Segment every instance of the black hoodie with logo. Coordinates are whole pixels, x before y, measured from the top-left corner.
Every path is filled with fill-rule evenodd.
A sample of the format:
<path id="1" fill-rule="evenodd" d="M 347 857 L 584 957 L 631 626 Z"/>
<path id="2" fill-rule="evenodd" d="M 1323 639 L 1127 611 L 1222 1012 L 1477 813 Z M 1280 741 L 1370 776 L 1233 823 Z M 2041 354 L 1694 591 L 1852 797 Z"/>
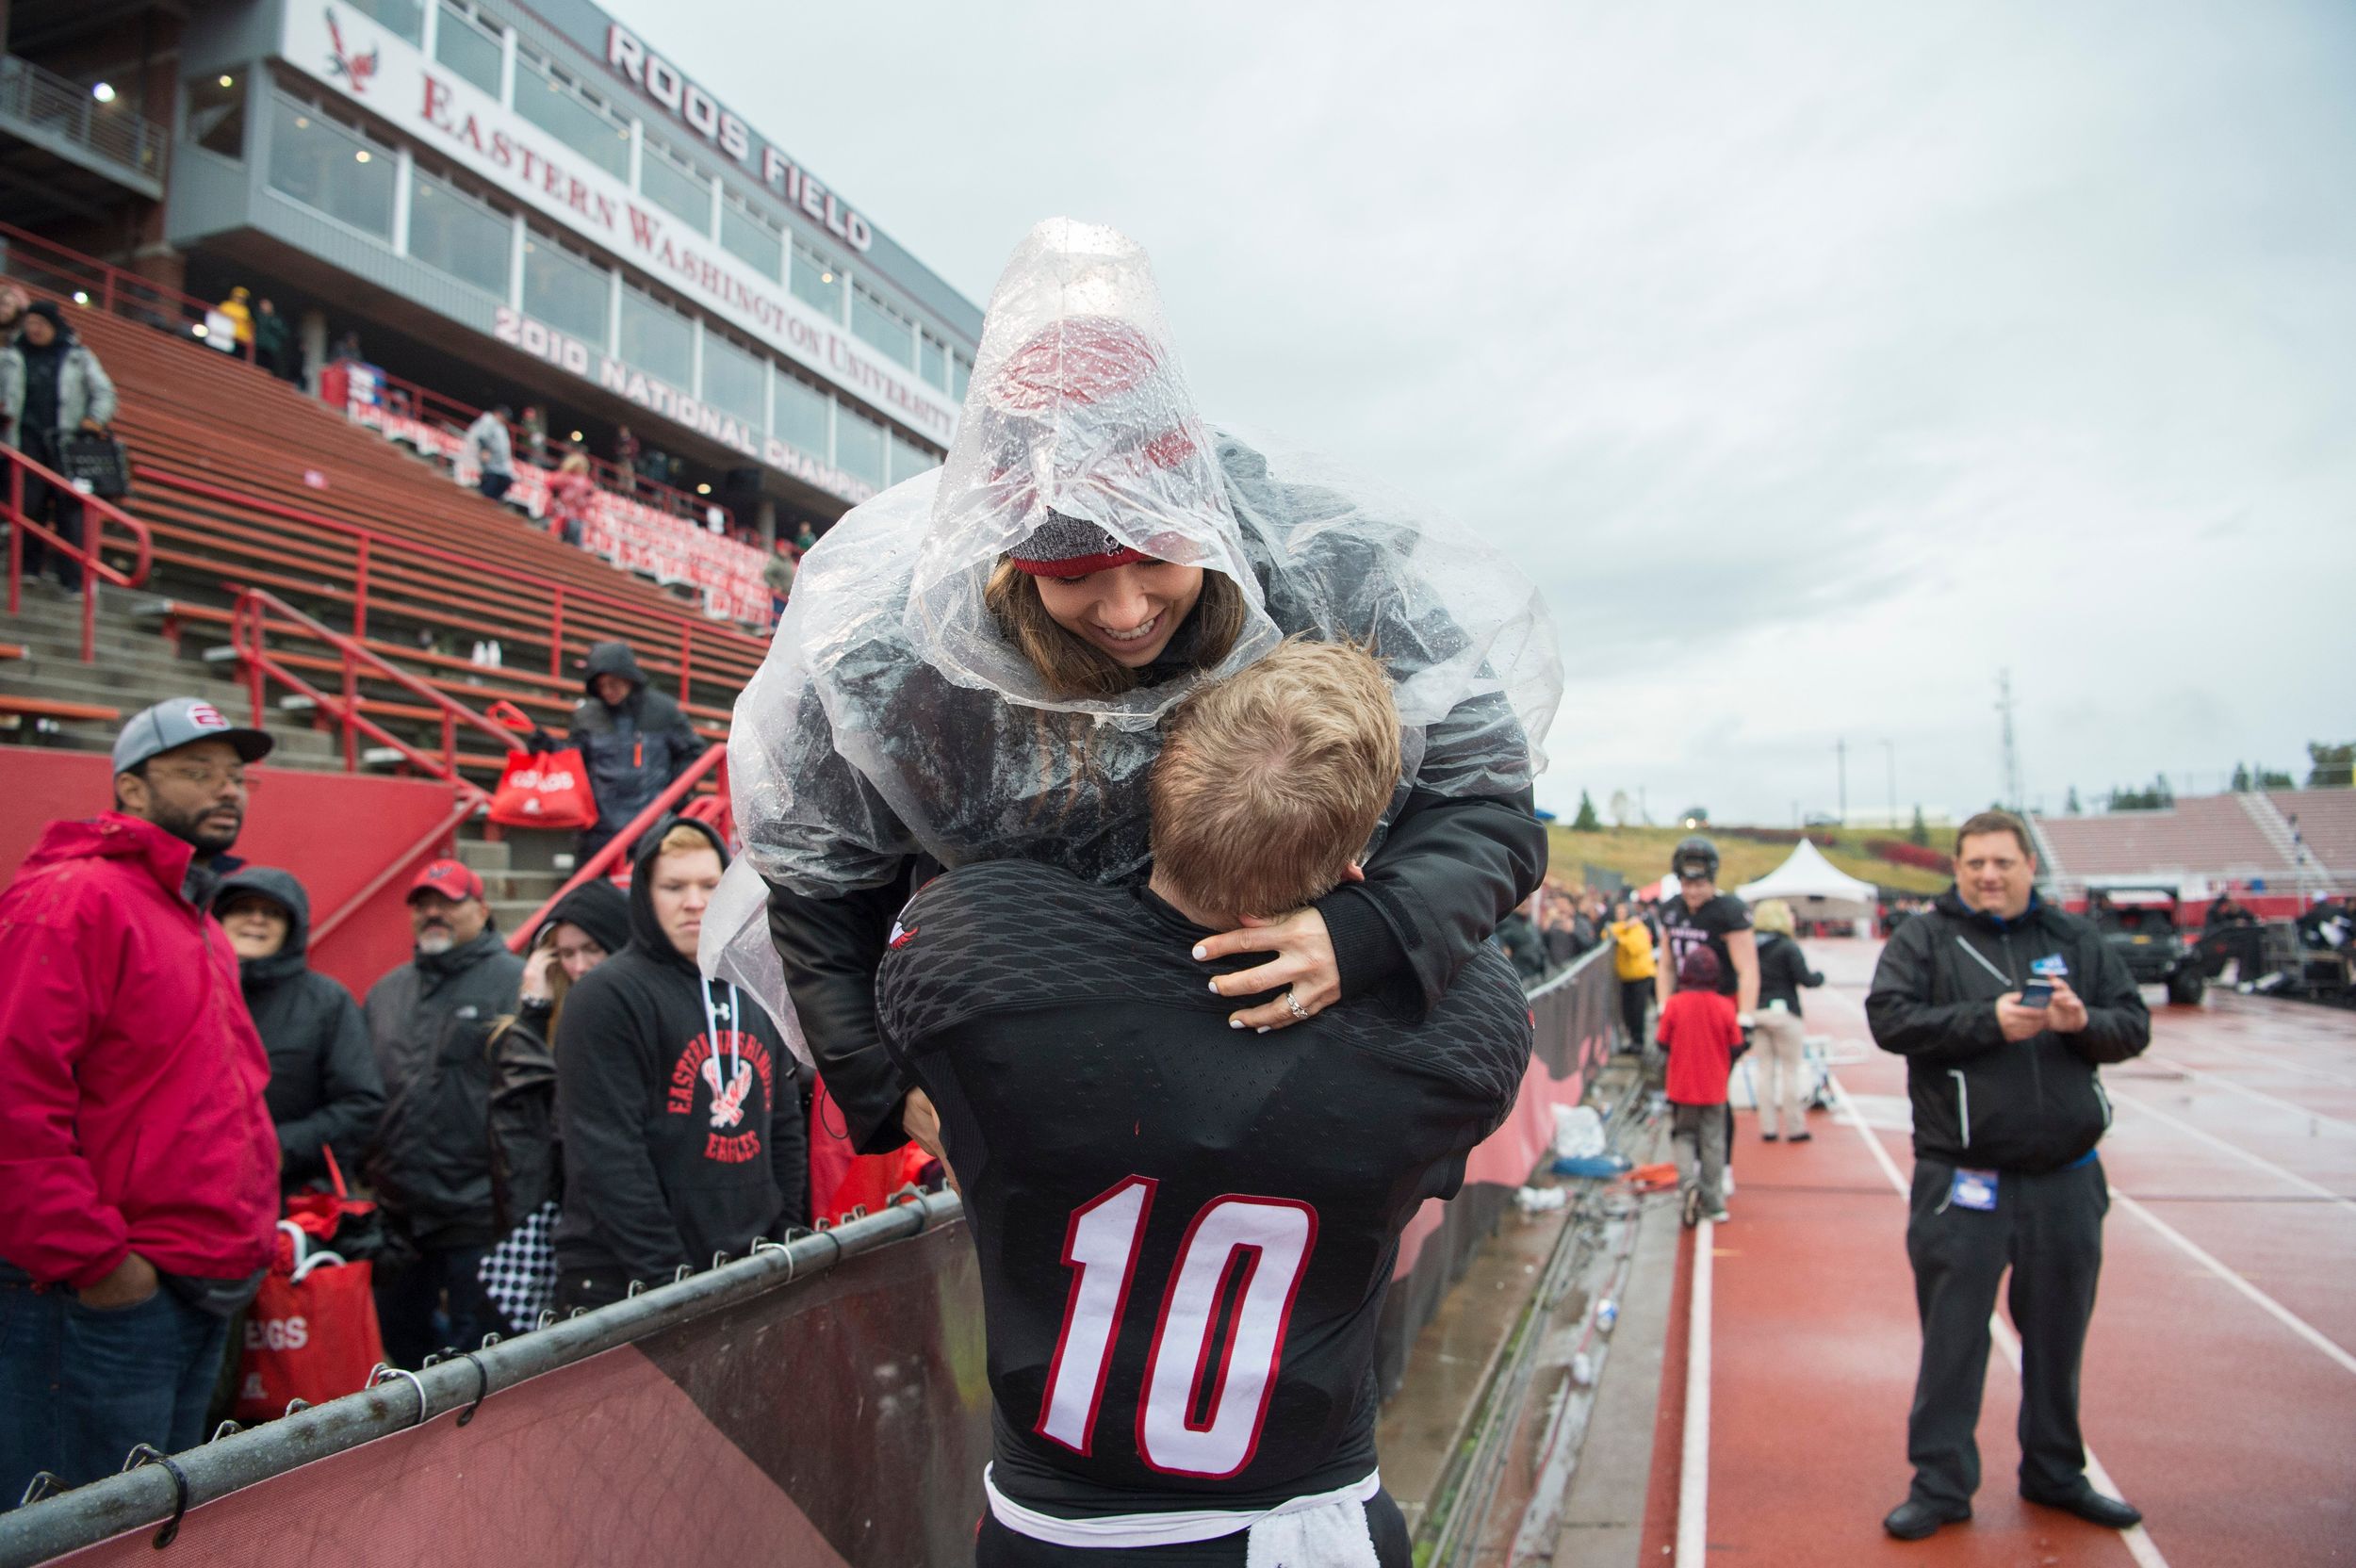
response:
<path id="1" fill-rule="evenodd" d="M 308 968 L 310 914 L 306 892 L 291 874 L 268 866 L 238 869 L 220 883 L 212 901 L 217 915 L 240 894 L 259 894 L 283 907 L 289 929 L 279 952 L 269 957 L 238 961 L 243 997 L 270 1059 L 266 1102 L 282 1148 L 281 1184 L 292 1189 L 327 1175 L 322 1148 L 331 1147 L 348 1181 L 357 1183 L 366 1148 L 376 1133 L 385 1096 L 368 1028 L 358 1004 L 339 983 Z"/>
<path id="2" fill-rule="evenodd" d="M 556 1234 L 558 1267 L 567 1274 L 618 1271 L 630 1278 L 663 1283 L 681 1264 L 704 1269 L 718 1252 L 743 1257 L 755 1242 L 808 1221 L 808 1181 L 805 1090 L 794 1058 L 758 1002 L 724 982 L 709 982 L 673 947 L 655 917 L 650 895 L 651 866 L 669 825 L 694 826 L 727 858 L 718 836 L 702 825 L 676 819 L 645 834 L 632 869 L 630 942 L 571 988 L 559 1027 L 556 1057 L 558 1119 L 565 1152 L 564 1208 Z"/>
<path id="3" fill-rule="evenodd" d="M 1880 1048 L 1906 1057 L 1916 1156 L 1955 1166 L 2037 1174 L 2070 1166 L 2093 1151 L 2109 1125 L 2112 1111 L 2096 1069 L 2138 1055 L 2150 1043 L 2150 1014 L 2122 961 L 2092 925 L 2037 898 L 2020 917 L 2007 921 L 1970 908 L 1952 887 L 1925 912 L 1906 922 L 1886 943 L 1866 1002 L 1870 1030 Z M 2035 961 L 2059 955 L 2067 965 L 2066 980 L 2087 1007 L 2087 1026 L 2072 1035 L 2044 1032 L 2019 1043 L 2004 1039 L 1992 1005 L 2001 995 L 2023 988 Z"/>

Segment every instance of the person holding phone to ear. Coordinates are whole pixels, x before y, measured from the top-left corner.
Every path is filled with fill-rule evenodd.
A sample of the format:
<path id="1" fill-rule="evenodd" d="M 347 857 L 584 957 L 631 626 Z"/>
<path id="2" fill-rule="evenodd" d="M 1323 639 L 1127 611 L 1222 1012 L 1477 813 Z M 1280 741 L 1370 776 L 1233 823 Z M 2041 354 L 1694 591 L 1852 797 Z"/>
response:
<path id="1" fill-rule="evenodd" d="M 2037 862 L 2027 825 L 2009 812 L 1987 811 L 1967 821 L 1957 834 L 1955 886 L 1887 942 L 1866 1003 L 1875 1043 L 1906 1058 L 1916 1158 L 1907 1236 L 1924 1342 L 1907 1436 L 1914 1478 L 1907 1499 L 1884 1520 L 1888 1534 L 1911 1541 L 1969 1518 L 1980 1470 L 1975 1438 L 1998 1286 L 2010 1267 L 2010 1311 L 2024 1348 L 2020 1486 L 2022 1496 L 2117 1529 L 2137 1525 L 2140 1513 L 2089 1483 L 2077 1416 L 2079 1369 L 2098 1278 L 2108 1190 L 2096 1149 L 2111 1119 L 2098 1067 L 2135 1057 L 2150 1044 L 2150 1016 L 2131 975 L 2093 925 L 2041 899 L 2035 887 Z"/>

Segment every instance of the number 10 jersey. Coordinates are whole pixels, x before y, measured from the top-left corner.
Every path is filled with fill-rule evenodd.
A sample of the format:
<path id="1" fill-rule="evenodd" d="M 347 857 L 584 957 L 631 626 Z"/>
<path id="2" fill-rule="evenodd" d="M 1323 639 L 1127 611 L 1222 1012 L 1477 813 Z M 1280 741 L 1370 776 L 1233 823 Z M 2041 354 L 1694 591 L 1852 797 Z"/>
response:
<path id="1" fill-rule="evenodd" d="M 910 902 L 878 976 L 877 1005 L 887 1047 L 940 1110 L 946 1151 L 962 1186 L 983 1280 L 995 1421 L 993 1484 L 1015 1502 L 1064 1517 L 1269 1505 L 1355 1482 L 1375 1468 L 1375 1331 L 1403 1228 L 1425 1199 L 1454 1195 L 1468 1153 L 1509 1113 L 1530 1057 L 1530 1015 L 1508 962 L 1485 946 L 1427 1020 L 1379 997 L 1340 1004 L 1305 1023 L 1263 1035 L 1230 1028 L 1227 1015 L 1250 1003 L 1210 993 L 1207 978 L 1260 960 L 1197 964 L 1188 949 L 1208 933 L 1142 889 L 1106 889 L 1031 862 L 996 862 L 944 875 Z"/>

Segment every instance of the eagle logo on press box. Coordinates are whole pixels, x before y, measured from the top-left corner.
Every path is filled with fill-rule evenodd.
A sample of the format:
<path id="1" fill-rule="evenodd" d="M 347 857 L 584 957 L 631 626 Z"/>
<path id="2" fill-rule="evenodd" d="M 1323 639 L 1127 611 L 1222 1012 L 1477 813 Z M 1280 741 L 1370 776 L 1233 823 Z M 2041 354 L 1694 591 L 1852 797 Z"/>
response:
<path id="1" fill-rule="evenodd" d="M 364 94 L 379 67 L 379 50 L 371 49 L 363 54 L 354 54 L 345 43 L 333 7 L 325 8 L 324 13 L 331 40 L 331 74 L 346 81 L 354 94 Z"/>

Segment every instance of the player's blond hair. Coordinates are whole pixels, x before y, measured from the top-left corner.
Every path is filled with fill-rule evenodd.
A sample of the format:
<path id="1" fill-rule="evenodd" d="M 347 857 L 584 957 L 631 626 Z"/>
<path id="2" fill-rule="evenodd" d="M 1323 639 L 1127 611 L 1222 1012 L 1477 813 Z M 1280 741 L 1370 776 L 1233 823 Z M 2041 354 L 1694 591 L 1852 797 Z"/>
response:
<path id="1" fill-rule="evenodd" d="M 1246 669 L 1190 695 L 1166 721 L 1163 746 L 1151 776 L 1152 846 L 1156 871 L 1185 902 L 1200 909 L 1235 916 L 1273 916 L 1302 906 L 1334 888 L 1366 845 L 1399 783 L 1401 765 L 1399 721 L 1387 675 L 1373 656 L 1354 646 L 1293 639 Z"/>

